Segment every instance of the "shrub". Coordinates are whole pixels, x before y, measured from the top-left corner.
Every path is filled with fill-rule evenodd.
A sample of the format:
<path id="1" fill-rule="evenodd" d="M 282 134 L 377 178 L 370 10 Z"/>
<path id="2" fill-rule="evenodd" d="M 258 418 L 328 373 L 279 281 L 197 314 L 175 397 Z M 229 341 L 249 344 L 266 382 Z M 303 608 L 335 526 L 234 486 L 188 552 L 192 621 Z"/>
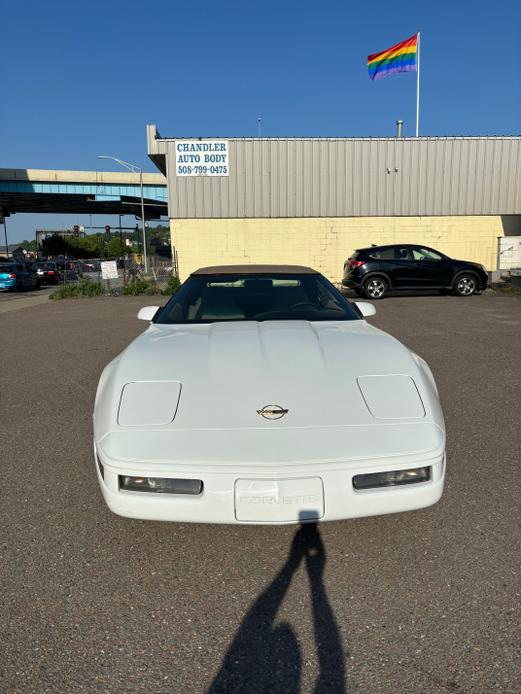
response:
<path id="1" fill-rule="evenodd" d="M 149 286 L 148 282 L 140 278 L 136 278 L 129 282 L 125 288 L 124 286 L 123 293 L 125 295 L 141 295 L 145 293 Z"/>
<path id="2" fill-rule="evenodd" d="M 59 286 L 49 295 L 49 299 L 58 300 L 83 296 L 89 297 L 103 295 L 105 292 L 102 284 L 98 282 L 94 282 L 86 278 L 82 278 L 78 283 L 74 284 L 71 283 Z"/>
<path id="3" fill-rule="evenodd" d="M 49 295 L 49 299 L 54 300 L 58 300 L 77 297 L 78 293 L 76 285 L 70 284 L 66 284 L 58 287 L 52 292 Z"/>
<path id="4" fill-rule="evenodd" d="M 123 290 L 123 295 L 158 295 L 156 294 L 170 295 L 176 290 L 179 285 L 179 279 L 171 277 L 168 282 L 165 288 L 162 291 L 154 280 L 147 281 L 141 278 L 132 279 Z"/>
<path id="5" fill-rule="evenodd" d="M 180 285 L 179 278 L 171 276 L 162 291 L 158 286 L 155 281 L 148 281 L 138 277 L 131 280 L 126 287 L 105 288 L 101 282 L 96 282 L 84 277 L 75 284 L 71 283 L 60 286 L 53 292 L 49 296 L 49 298 L 55 300 L 80 297 L 82 296 L 89 297 L 104 295 L 116 296 L 125 295 L 155 295 L 160 294 L 169 296 L 176 292 Z"/>
<path id="6" fill-rule="evenodd" d="M 171 295 L 175 293 L 179 288 L 181 284 L 180 279 L 176 276 L 172 276 L 168 279 L 167 283 L 161 292 L 161 294 L 166 295 Z"/>
<path id="7" fill-rule="evenodd" d="M 94 282 L 87 278 L 83 278 L 77 283 L 76 287 L 79 295 L 86 296 L 96 296 L 101 295 L 105 293 L 103 286 L 100 282 Z"/>

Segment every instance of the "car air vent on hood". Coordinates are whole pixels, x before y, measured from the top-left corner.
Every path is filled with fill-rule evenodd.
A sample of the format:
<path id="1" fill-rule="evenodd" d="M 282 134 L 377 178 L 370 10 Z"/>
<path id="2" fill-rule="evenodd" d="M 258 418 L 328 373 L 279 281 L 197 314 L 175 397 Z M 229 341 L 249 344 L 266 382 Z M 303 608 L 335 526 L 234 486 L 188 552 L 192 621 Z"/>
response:
<path id="1" fill-rule="evenodd" d="M 137 382 L 127 383 L 122 390 L 118 414 L 118 423 L 122 426 L 139 426 L 164 425 L 173 421 L 177 410 L 181 389 L 181 383 L 176 381 L 151 381 L 147 382 Z"/>
<path id="2" fill-rule="evenodd" d="M 368 409 L 375 418 L 382 419 L 419 419 L 425 416 L 424 406 L 413 379 L 405 375 L 376 375 L 372 376 L 362 376 L 357 379 L 358 385 Z"/>

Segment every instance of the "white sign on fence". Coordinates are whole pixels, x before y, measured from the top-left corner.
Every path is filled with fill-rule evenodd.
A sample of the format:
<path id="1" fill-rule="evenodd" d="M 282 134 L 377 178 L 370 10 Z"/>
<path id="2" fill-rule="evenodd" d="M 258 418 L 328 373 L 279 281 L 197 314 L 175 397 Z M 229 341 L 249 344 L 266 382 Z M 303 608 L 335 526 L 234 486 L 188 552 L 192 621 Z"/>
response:
<path id="1" fill-rule="evenodd" d="M 107 280 L 114 279 L 118 279 L 118 273 L 116 261 L 103 261 L 100 263 L 101 267 L 102 279 Z"/>
<path id="2" fill-rule="evenodd" d="M 175 140 L 176 172 L 177 176 L 229 176 L 229 171 L 228 155 L 229 149 L 227 140 Z"/>

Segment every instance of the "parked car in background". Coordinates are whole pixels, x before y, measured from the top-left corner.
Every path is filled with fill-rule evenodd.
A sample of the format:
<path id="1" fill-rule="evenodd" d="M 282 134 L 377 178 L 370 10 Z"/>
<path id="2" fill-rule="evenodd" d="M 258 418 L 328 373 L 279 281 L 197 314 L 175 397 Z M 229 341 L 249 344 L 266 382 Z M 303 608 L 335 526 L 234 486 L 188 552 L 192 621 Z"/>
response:
<path id="1" fill-rule="evenodd" d="M 91 260 L 82 260 L 84 261 L 79 261 L 83 272 L 94 272 L 96 269 L 94 262 Z"/>
<path id="2" fill-rule="evenodd" d="M 76 271 L 80 277 L 87 273 L 94 271 L 94 266 L 90 263 L 86 261 L 82 260 L 77 260 L 73 262 Z"/>
<path id="3" fill-rule="evenodd" d="M 57 265 L 61 274 L 61 280 L 75 281 L 83 276 L 83 261 L 79 261 L 68 257 L 66 259 L 62 256 L 55 256 L 50 260 Z"/>
<path id="4" fill-rule="evenodd" d="M 50 261 L 40 261 L 35 264 L 36 268 L 36 273 L 42 284 L 58 284 L 63 276 L 57 263 Z"/>
<path id="5" fill-rule="evenodd" d="M 28 289 L 40 289 L 40 280 L 31 266 L 27 262 L 13 261 L 0 263 L 0 290 L 20 291 Z"/>
<path id="6" fill-rule="evenodd" d="M 68 260 L 65 264 L 65 270 L 64 268 L 65 276 L 66 280 L 73 281 L 80 279 L 83 275 L 83 270 L 80 261 L 72 261 Z"/>
<path id="7" fill-rule="evenodd" d="M 469 261 L 452 259 L 436 250 L 416 244 L 395 244 L 383 246 L 375 246 L 359 249 L 345 262 L 342 285 L 369 299 L 382 299 L 389 291 L 412 290 L 439 290 L 443 293 L 451 292 L 460 296 L 469 296 L 486 288 L 488 284 L 488 272 L 483 265 Z"/>

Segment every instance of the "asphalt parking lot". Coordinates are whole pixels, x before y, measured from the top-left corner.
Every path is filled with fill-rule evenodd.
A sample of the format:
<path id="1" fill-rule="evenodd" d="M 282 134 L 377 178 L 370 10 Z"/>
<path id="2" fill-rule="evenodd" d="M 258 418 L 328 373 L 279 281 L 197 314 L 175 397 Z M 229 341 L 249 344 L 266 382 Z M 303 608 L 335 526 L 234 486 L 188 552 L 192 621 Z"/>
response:
<path id="1" fill-rule="evenodd" d="M 149 297 L 100 298 L 42 303 L 2 315 L 2 436 L 0 656 L 0 691 L 14 694 L 231 692 L 410 694 L 519 692 L 520 518 L 519 494 L 521 369 L 521 298 L 490 293 L 468 298 L 433 296 L 388 298 L 378 303 L 373 323 L 395 335 L 429 362 L 439 387 L 448 430 L 448 478 L 444 496 L 436 506 L 416 512 L 319 525 L 318 532 L 300 531 L 297 526 L 257 527 L 165 524 L 118 519 L 105 507 L 98 489 L 92 453 L 91 416 L 97 380 L 104 365 L 146 326 L 135 318 L 138 308 L 155 301 Z"/>
<path id="2" fill-rule="evenodd" d="M 0 314 L 19 310 L 21 308 L 38 305 L 47 301 L 49 294 L 56 288 L 53 286 L 46 286 L 39 289 L 40 290 L 19 292 L 0 291 Z"/>

